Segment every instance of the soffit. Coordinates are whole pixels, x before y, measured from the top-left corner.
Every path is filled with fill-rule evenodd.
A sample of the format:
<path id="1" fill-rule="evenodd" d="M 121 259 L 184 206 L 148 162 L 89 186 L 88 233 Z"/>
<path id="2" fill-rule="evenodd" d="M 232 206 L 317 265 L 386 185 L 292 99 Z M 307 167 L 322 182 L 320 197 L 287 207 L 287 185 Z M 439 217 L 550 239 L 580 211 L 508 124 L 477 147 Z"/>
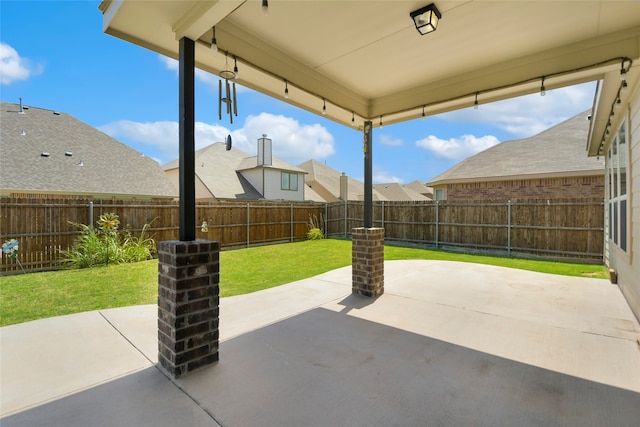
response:
<path id="1" fill-rule="evenodd" d="M 196 66 L 216 74 L 226 66 L 233 67 L 233 56 L 237 56 L 240 73 L 238 83 L 282 100 L 285 79 L 289 82 L 289 103 L 315 113 L 321 114 L 324 97 L 327 107 L 327 118 L 350 126 L 353 112 L 359 125 L 365 119 L 373 120 L 375 127 L 382 115 L 385 124 L 412 119 L 421 116 L 423 106 L 427 115 L 471 106 L 477 92 L 480 104 L 539 91 L 541 76 L 547 76 L 545 86 L 549 89 L 603 78 L 606 73 L 620 69 L 619 57 L 640 58 L 640 1 L 553 1 L 435 1 L 443 16 L 436 32 L 422 36 L 415 30 L 409 13 L 430 1 L 331 1 L 325 0 L 269 1 L 269 16 L 261 16 L 260 1 L 175 1 L 149 2 L 126 1 L 104 1 L 100 7 L 104 15 L 104 32 L 177 59 L 179 38 L 185 36 L 196 40 Z M 209 48 L 214 24 L 219 51 L 214 54 Z"/>

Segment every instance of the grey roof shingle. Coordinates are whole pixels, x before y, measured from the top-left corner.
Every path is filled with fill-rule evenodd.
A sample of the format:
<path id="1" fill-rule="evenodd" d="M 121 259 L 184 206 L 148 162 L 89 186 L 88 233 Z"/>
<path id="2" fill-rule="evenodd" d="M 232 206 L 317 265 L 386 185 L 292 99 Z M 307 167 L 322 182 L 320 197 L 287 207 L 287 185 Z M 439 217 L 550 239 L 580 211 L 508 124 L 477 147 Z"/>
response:
<path id="1" fill-rule="evenodd" d="M 257 157 L 248 155 L 244 152 L 233 147 L 227 152 L 225 143 L 216 142 L 195 152 L 195 167 L 196 175 L 216 199 L 235 199 L 256 200 L 263 199 L 263 195 L 248 182 L 242 175 L 242 171 L 260 168 L 274 169 L 292 172 L 305 173 L 305 171 L 274 156 L 272 158 L 272 165 L 262 166 L 257 166 Z M 175 160 L 162 167 L 166 171 L 179 168 L 179 161 Z M 307 189 L 305 189 L 305 200 L 314 200 L 307 197 Z M 309 196 L 316 197 L 315 192 Z"/>
<path id="2" fill-rule="evenodd" d="M 422 182 L 418 180 L 415 180 L 403 186 L 406 188 L 408 188 L 416 192 L 425 196 L 429 199 L 433 199 L 433 188 L 429 187 Z"/>
<path id="3" fill-rule="evenodd" d="M 173 198 L 177 196 L 177 192 L 158 164 L 153 159 L 146 157 L 111 137 L 83 122 L 67 114 L 34 107 L 25 108 L 22 114 L 18 104 L 1 102 L 0 110 L 0 189 L 4 193 L 33 193 L 87 195 L 103 197 Z M 42 153 L 49 153 L 47 158 Z"/>
<path id="4" fill-rule="evenodd" d="M 258 168 L 262 168 L 275 169 L 284 171 L 293 172 L 306 173 L 305 171 L 297 167 L 292 165 L 287 162 L 276 157 L 272 156 L 272 165 L 267 165 L 257 166 L 257 156 L 253 156 L 244 158 L 238 166 L 238 171 L 247 170 Z"/>
<path id="5" fill-rule="evenodd" d="M 600 160 L 587 156 L 586 145 L 589 124 L 587 111 L 573 117 L 536 135 L 528 138 L 503 142 L 464 160 L 425 184 L 431 186 L 452 183 L 520 179 L 529 179 L 541 177 L 578 176 L 604 174 L 604 159 Z"/>
<path id="6" fill-rule="evenodd" d="M 196 176 L 208 189 L 213 196 L 218 199 L 234 199 L 257 200 L 262 198 L 261 193 L 252 186 L 238 171 L 238 166 L 248 157 L 247 154 L 235 148 L 227 151 L 225 143 L 220 142 L 209 145 L 195 152 L 195 170 Z M 175 160 L 164 165 L 163 169 L 167 171 L 179 168 L 179 160 Z"/>
<path id="7" fill-rule="evenodd" d="M 373 188 L 377 191 L 385 196 L 388 200 L 397 201 L 427 201 L 431 199 L 409 187 L 409 186 L 397 183 L 386 183 L 382 184 L 374 184 Z"/>
<path id="8" fill-rule="evenodd" d="M 310 184 L 313 189 L 328 202 L 334 202 L 340 199 L 340 172 L 330 167 L 315 160 L 309 160 L 297 166 L 309 174 L 305 178 L 305 183 Z M 347 198 L 350 200 L 364 200 L 364 184 L 354 178 L 348 177 L 348 193 Z M 374 189 L 372 196 L 373 200 L 384 201 L 390 200 L 379 192 Z"/>

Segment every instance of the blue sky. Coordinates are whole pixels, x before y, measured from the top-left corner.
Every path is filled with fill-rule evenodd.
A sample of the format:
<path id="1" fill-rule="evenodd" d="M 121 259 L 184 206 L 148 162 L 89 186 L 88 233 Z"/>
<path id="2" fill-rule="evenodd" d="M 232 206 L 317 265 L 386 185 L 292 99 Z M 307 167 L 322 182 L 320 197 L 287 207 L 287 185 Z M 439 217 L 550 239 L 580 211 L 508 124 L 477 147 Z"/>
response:
<path id="1" fill-rule="evenodd" d="M 177 110 L 178 91 L 177 62 L 103 33 L 99 1 L 21 1 L 0 0 L 0 97 L 2 101 L 18 103 L 21 96 L 25 105 L 61 111 L 80 119 L 163 164 L 177 158 L 178 137 Z M 528 137 L 590 108 L 596 83 L 586 84 L 550 91 L 543 97 L 538 94 L 462 110 L 374 129 L 373 162 L 374 183 L 393 182 L 408 183 L 414 180 L 428 181 L 465 158 L 500 142 Z M 257 138 L 266 133 L 273 141 L 274 155 L 296 165 L 313 158 L 360 180 L 364 176 L 360 132 L 248 89 L 238 88 L 238 115 L 232 126 L 226 117 L 220 122 L 217 115 L 217 77 L 199 71 L 196 76 L 196 143 L 197 149 L 222 140 L 231 133 L 236 148 L 255 156 Z"/>

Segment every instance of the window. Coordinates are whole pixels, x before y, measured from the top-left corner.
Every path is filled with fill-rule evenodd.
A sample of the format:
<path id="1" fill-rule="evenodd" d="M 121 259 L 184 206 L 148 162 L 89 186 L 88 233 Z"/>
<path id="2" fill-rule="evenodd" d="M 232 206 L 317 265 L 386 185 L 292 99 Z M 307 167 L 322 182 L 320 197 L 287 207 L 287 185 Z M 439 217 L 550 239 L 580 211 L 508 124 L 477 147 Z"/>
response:
<path id="1" fill-rule="evenodd" d="M 445 198 L 445 196 L 444 189 L 442 188 L 435 190 L 435 200 L 444 200 Z"/>
<path id="2" fill-rule="evenodd" d="M 626 139 L 626 130 L 625 123 L 623 123 L 614 137 L 610 148 L 607 154 L 606 185 L 606 194 L 608 206 L 607 212 L 608 214 L 608 240 L 612 242 L 625 252 L 627 251 L 627 179 L 628 145 Z"/>
<path id="3" fill-rule="evenodd" d="M 294 191 L 298 191 L 298 175 L 295 173 L 281 172 L 281 189 L 284 190 Z"/>

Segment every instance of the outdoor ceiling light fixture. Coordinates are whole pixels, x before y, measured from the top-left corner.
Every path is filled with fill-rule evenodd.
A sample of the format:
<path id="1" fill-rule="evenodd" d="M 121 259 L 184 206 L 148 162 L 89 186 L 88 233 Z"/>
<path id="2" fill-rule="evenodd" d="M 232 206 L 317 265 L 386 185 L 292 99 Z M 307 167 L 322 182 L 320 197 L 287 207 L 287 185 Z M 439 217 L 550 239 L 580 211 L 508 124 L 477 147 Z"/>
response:
<path id="1" fill-rule="evenodd" d="M 326 115 L 326 102 L 325 98 L 321 99 L 323 100 L 323 104 L 322 113 L 324 115 Z"/>
<path id="2" fill-rule="evenodd" d="M 355 127 L 355 115 L 353 111 L 352 110 L 352 115 L 351 126 L 354 127 Z"/>
<path id="3" fill-rule="evenodd" d="M 269 12 L 268 7 L 268 0 L 262 0 L 262 13 L 264 16 L 268 16 Z"/>
<path id="4" fill-rule="evenodd" d="M 434 32 L 437 28 L 438 23 L 441 17 L 441 14 L 435 5 L 433 3 L 410 13 L 410 17 L 412 18 L 416 28 L 421 35 L 425 35 L 429 33 Z"/>
<path id="5" fill-rule="evenodd" d="M 217 46 L 217 42 L 215 32 L 215 26 L 213 26 L 212 29 L 213 34 L 212 36 L 211 45 L 211 49 L 213 52 L 217 52 L 218 48 Z"/>
<path id="6" fill-rule="evenodd" d="M 476 92 L 475 97 L 474 104 L 474 108 L 476 111 L 479 107 L 478 98 L 478 92 Z"/>
<path id="7" fill-rule="evenodd" d="M 542 76 L 541 86 L 540 90 L 540 94 L 541 96 L 545 96 L 546 94 L 546 89 L 544 84 L 545 78 L 545 76 Z"/>
<path id="8" fill-rule="evenodd" d="M 285 80 L 285 87 L 284 94 L 284 98 L 287 99 L 289 98 L 288 81 L 286 80 Z"/>

